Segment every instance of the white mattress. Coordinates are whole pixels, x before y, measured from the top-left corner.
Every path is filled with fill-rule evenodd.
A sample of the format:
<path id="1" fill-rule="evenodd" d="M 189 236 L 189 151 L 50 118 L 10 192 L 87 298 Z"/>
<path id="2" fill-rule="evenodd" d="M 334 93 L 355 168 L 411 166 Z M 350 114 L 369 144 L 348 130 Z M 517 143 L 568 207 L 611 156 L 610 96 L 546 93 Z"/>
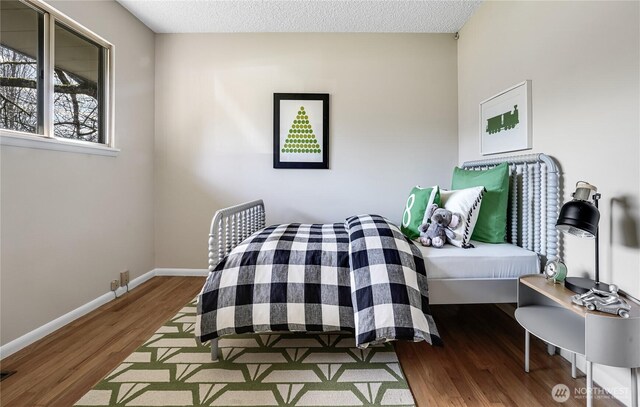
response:
<path id="1" fill-rule="evenodd" d="M 424 257 L 429 279 L 495 279 L 516 278 L 522 275 L 540 273 L 539 257 L 536 253 L 508 243 L 500 244 L 492 244 L 472 241 L 474 248 L 464 249 L 448 244 L 441 248 L 425 247 L 416 241 Z"/>

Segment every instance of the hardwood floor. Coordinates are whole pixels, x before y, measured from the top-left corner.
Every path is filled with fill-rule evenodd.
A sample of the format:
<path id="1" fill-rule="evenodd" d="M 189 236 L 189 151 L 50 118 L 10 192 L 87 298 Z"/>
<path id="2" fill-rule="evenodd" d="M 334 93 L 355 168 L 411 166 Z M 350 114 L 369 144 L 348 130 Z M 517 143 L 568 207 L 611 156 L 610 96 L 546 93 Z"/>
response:
<path id="1" fill-rule="evenodd" d="M 2 370 L 17 370 L 15 374 L 0 382 L 0 405 L 37 407 L 44 406 L 71 406 L 103 377 L 117 366 L 159 328 L 167 320 L 198 294 L 204 282 L 204 278 L 186 277 L 155 277 L 130 292 L 90 313 L 2 361 Z"/>
<path id="2" fill-rule="evenodd" d="M 575 388 L 586 388 L 584 375 L 578 370 L 578 379 L 571 378 L 571 364 L 559 355 L 549 356 L 545 343 L 531 336 L 530 374 L 525 373 L 523 368 L 524 348 L 524 331 L 514 319 L 495 305 L 442 305 L 431 307 L 445 347 L 435 347 L 422 343 L 398 342 L 396 348 L 403 370 L 419 406 L 516 406 L 520 407 L 557 406 L 586 406 L 586 399 L 573 397 L 561 404 L 552 400 L 551 389 L 557 384 L 562 383 L 568 386 L 572 395 Z M 595 406 L 623 406 L 616 400 L 608 396 L 594 401 Z"/>
<path id="3" fill-rule="evenodd" d="M 494 305 L 474 305 L 470 306 L 434 306 L 433 311 L 445 343 L 445 347 L 437 348 L 421 343 L 398 343 L 396 347 L 403 369 L 419 406 L 537 406 L 558 405 L 551 397 L 551 388 L 558 383 L 565 383 L 571 388 L 585 386 L 584 378 L 575 380 L 570 377 L 570 364 L 559 356 L 549 357 L 542 342 L 532 339 L 531 373 L 525 374 L 522 367 L 523 349 L 523 331 L 516 322 Z M 91 313 L 2 361 L 2 370 L 16 370 L 17 373 L 0 382 L 0 406 L 70 406 L 147 339 L 168 319 L 199 292 L 204 279 L 191 277 L 155 277 L 131 292 Z M 596 401 L 597 406 L 622 405 L 610 399 Z M 562 405 L 571 406 L 584 405 L 584 400 L 572 399 Z"/>

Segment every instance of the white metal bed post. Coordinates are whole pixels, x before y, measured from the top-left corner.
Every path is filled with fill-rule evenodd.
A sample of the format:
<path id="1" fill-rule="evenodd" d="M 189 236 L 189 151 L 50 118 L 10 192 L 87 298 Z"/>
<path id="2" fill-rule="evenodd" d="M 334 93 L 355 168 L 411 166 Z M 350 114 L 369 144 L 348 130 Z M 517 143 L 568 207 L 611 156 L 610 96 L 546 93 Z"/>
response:
<path id="1" fill-rule="evenodd" d="M 218 264 L 232 249 L 243 241 L 252 234 L 265 227 L 265 215 L 264 204 L 261 199 L 219 210 L 215 214 L 212 220 L 208 243 L 209 251 L 208 258 L 209 272 L 213 272 Z M 211 361 L 217 361 L 219 357 L 218 337 L 210 341 L 211 349 Z"/>
<path id="2" fill-rule="evenodd" d="M 212 339 L 210 342 L 211 348 L 211 361 L 217 361 L 219 357 L 218 352 L 218 343 L 219 339 L 217 337 L 216 339 Z"/>
<path id="3" fill-rule="evenodd" d="M 528 155 L 505 157 L 463 163 L 463 168 L 477 170 L 491 168 L 505 162 L 513 166 L 510 172 L 512 193 L 510 225 L 506 228 L 511 231 L 511 243 L 536 252 L 543 257 L 543 261 L 558 257 L 558 232 L 555 227 L 559 209 L 559 170 L 555 161 L 550 157 L 544 154 L 532 154 Z M 525 332 L 525 371 L 529 369 L 529 355 L 530 337 L 528 332 Z M 556 353 L 556 347 L 547 343 L 547 352 L 551 355 Z M 541 201 L 544 197 L 546 211 L 543 215 Z M 519 181 L 520 177 L 522 181 L 521 188 L 521 194 L 518 194 Z M 521 216 L 517 216 L 520 209 L 518 205 L 522 205 Z M 546 179 L 542 182 L 542 172 Z M 546 171 L 541 170 L 543 164 Z M 542 233 L 546 235 L 542 240 Z M 521 202 L 516 198 L 521 197 Z M 517 225 L 520 218 L 521 224 Z"/>

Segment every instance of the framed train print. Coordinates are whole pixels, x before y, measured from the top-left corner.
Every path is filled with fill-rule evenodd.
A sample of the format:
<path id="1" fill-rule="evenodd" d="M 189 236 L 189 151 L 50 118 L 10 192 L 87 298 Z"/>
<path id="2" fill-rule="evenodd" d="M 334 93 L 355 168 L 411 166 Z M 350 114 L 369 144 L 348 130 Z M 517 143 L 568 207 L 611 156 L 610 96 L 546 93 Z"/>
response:
<path id="1" fill-rule="evenodd" d="M 480 103 L 480 150 L 482 155 L 486 155 L 530 149 L 532 148 L 531 92 L 531 80 L 526 80 Z"/>
<path id="2" fill-rule="evenodd" d="M 329 94 L 301 93 L 274 93 L 274 168 L 324 169 L 328 169 L 329 145 Z"/>

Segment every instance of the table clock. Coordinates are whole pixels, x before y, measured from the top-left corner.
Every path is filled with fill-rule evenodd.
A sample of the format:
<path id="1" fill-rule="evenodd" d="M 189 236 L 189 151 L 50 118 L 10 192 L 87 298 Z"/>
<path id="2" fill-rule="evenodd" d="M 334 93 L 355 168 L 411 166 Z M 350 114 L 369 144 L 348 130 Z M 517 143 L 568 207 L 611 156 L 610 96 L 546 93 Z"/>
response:
<path id="1" fill-rule="evenodd" d="M 547 262 L 544 268 L 544 272 L 545 276 L 548 280 L 551 279 L 555 283 L 563 283 L 567 275 L 567 267 L 561 259 L 557 258 Z"/>

